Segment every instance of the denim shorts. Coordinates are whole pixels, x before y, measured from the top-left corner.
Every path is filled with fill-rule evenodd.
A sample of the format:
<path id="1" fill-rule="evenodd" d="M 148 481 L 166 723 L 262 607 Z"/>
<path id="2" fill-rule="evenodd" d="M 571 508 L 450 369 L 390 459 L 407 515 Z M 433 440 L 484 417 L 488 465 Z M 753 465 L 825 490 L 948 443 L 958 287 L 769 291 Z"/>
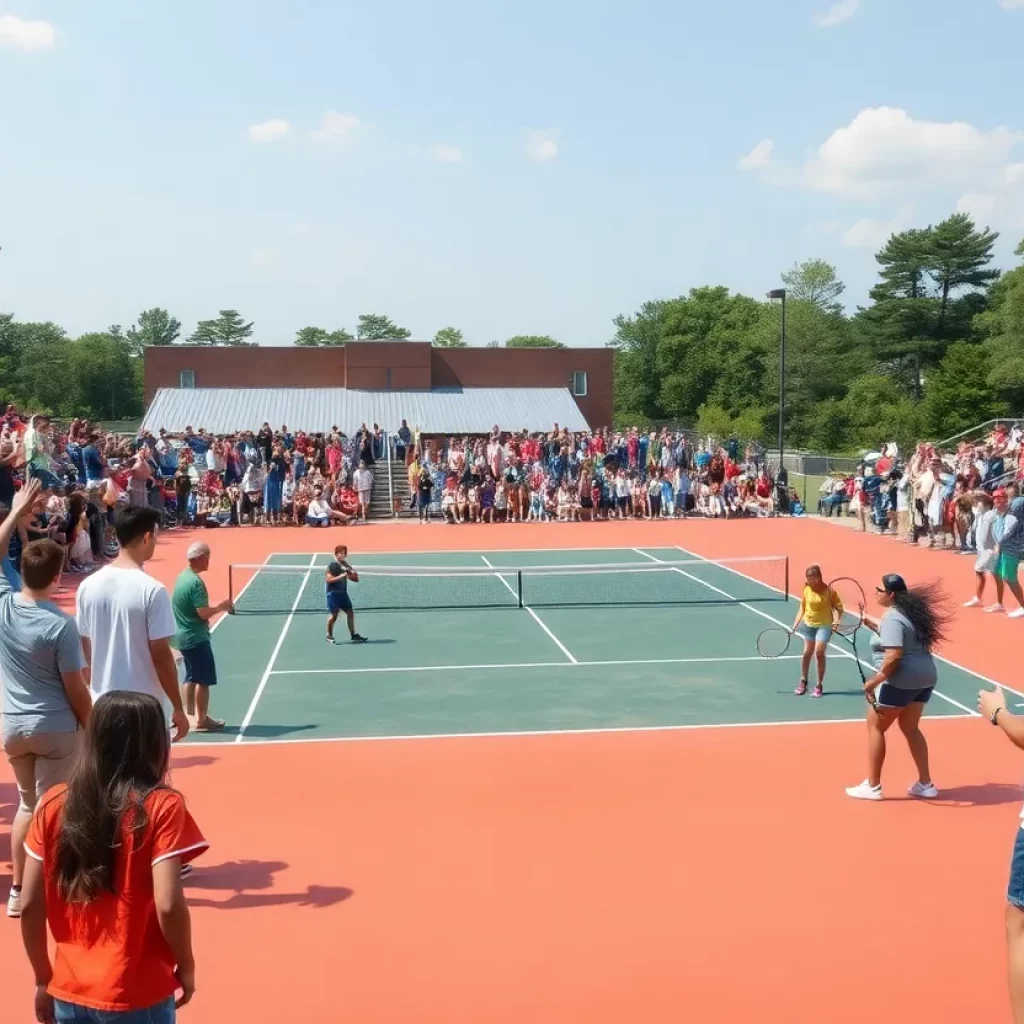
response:
<path id="1" fill-rule="evenodd" d="M 803 622 L 796 628 L 796 633 L 806 641 L 812 643 L 827 643 L 831 640 L 832 632 L 831 626 L 826 626 L 816 627 Z"/>
<path id="2" fill-rule="evenodd" d="M 1014 906 L 1024 910 L 1024 827 L 1018 827 L 1012 853 L 1010 873 L 1007 895 L 1008 902 Z"/>
<path id="3" fill-rule="evenodd" d="M 164 1001 L 140 1010 L 108 1011 L 94 1009 L 62 1001 L 58 999 L 54 999 L 54 1017 L 56 1024 L 174 1024 L 176 1017 L 175 1001 L 173 996 Z"/>

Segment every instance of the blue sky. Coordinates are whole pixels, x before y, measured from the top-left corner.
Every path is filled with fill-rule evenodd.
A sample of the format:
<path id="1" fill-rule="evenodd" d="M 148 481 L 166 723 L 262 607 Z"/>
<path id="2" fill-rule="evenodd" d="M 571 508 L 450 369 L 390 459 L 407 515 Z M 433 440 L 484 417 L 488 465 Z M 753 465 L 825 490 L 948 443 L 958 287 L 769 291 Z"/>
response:
<path id="1" fill-rule="evenodd" d="M 290 1 L 0 0 L 0 308 L 24 319 L 53 319 L 72 333 L 132 322 L 142 308 L 164 305 L 191 331 L 197 320 L 231 306 L 253 321 L 261 344 L 287 344 L 305 324 L 353 330 L 360 312 L 385 312 L 423 339 L 451 323 L 476 345 L 518 333 L 549 333 L 571 345 L 603 345 L 613 334 L 613 316 L 708 283 L 761 296 L 794 261 L 821 256 L 837 264 L 853 308 L 875 279 L 873 254 L 891 230 L 927 224 L 963 208 L 1002 233 L 998 263 L 1007 268 L 1024 230 L 1024 0 L 725 0 L 721 3 L 657 0 L 456 0 Z"/>

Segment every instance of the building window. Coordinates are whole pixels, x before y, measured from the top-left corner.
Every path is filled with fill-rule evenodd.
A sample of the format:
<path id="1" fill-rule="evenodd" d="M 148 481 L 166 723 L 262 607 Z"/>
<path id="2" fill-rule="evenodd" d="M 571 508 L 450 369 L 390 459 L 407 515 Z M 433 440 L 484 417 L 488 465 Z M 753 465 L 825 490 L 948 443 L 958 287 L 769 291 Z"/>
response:
<path id="1" fill-rule="evenodd" d="M 585 397 L 587 394 L 587 373 L 584 371 L 574 371 L 572 377 L 572 394 L 577 397 Z"/>
<path id="2" fill-rule="evenodd" d="M 179 387 L 183 389 L 195 389 L 195 373 L 193 369 L 184 369 L 179 371 Z"/>

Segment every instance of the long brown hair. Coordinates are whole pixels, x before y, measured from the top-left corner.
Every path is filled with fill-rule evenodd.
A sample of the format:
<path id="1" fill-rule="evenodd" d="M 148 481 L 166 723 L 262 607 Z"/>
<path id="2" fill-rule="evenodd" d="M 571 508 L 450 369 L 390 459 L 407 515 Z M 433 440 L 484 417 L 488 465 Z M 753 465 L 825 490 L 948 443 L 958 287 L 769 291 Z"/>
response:
<path id="1" fill-rule="evenodd" d="M 122 824 L 127 816 L 131 831 L 130 842 L 137 842 L 150 822 L 143 803 L 151 792 L 163 788 L 169 760 L 170 738 L 163 710 L 157 699 L 147 694 L 119 691 L 102 695 L 95 703 L 73 768 L 61 814 L 56 850 L 56 881 L 61 898 L 69 902 L 89 902 L 104 892 L 114 893 L 115 856 L 122 841 Z"/>

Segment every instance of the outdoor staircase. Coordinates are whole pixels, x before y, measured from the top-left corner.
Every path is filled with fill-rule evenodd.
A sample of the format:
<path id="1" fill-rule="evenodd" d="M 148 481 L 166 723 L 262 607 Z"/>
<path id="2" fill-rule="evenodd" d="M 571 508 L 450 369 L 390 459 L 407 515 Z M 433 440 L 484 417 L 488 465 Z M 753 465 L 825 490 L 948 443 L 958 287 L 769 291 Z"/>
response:
<path id="1" fill-rule="evenodd" d="M 394 489 L 393 499 L 389 492 L 388 463 L 382 460 L 377 462 L 374 468 L 374 482 L 369 513 L 370 519 L 385 519 L 394 518 L 394 500 L 399 503 L 399 518 L 410 518 L 415 516 L 417 512 L 409 510 L 410 493 L 407 475 L 407 469 L 404 462 L 395 460 L 391 461 L 391 479 Z"/>

